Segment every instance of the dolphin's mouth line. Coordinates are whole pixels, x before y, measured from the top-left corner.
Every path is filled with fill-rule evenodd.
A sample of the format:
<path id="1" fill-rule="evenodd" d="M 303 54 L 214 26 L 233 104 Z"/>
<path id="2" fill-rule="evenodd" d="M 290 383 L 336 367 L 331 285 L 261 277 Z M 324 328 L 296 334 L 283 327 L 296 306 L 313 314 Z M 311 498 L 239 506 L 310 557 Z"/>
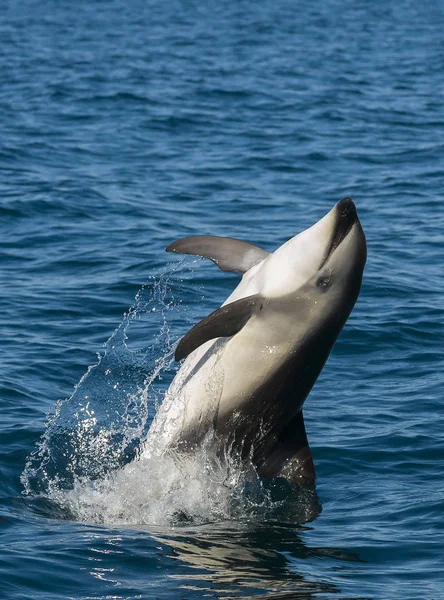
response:
<path id="1" fill-rule="evenodd" d="M 339 246 L 347 236 L 350 231 L 357 220 L 357 213 L 353 201 L 349 198 L 344 198 L 337 204 L 336 209 L 338 213 L 334 230 L 326 249 L 318 270 L 322 269 L 325 264 L 331 255 Z"/>

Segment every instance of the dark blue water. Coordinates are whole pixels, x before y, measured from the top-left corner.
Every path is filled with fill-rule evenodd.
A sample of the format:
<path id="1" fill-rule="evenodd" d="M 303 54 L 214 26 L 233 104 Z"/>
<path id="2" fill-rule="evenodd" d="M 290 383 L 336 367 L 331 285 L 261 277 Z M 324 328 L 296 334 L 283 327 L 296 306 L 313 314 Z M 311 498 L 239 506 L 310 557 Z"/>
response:
<path id="1" fill-rule="evenodd" d="M 4 0 L 0 8 L 0 300 L 1 304 L 0 387 L 0 596 L 5 599 L 204 598 L 444 598 L 444 403 L 443 399 L 444 107 L 444 5 L 435 1 L 294 3 L 281 1 L 195 2 L 110 1 L 42 2 Z M 318 474 L 317 499 L 297 496 L 277 483 L 247 490 L 241 479 L 221 482 L 198 471 L 184 473 L 182 485 L 170 484 L 177 465 L 152 463 L 139 471 L 132 461 L 175 370 L 172 353 L 176 339 L 225 299 L 239 280 L 198 259 L 181 260 L 163 251 L 176 238 L 196 234 L 224 235 L 248 240 L 271 250 L 320 218 L 344 195 L 355 199 L 368 242 L 368 260 L 361 297 L 305 407 L 306 424 Z"/>

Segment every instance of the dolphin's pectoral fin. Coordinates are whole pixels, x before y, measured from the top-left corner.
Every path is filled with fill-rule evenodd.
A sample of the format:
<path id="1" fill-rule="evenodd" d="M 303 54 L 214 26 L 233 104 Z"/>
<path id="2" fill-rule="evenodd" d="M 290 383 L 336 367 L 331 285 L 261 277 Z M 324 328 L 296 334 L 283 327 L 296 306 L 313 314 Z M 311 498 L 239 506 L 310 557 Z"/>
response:
<path id="1" fill-rule="evenodd" d="M 258 294 L 255 294 L 223 306 L 209 315 L 192 328 L 182 339 L 177 346 L 175 353 L 175 360 L 178 361 L 187 357 L 190 353 L 209 340 L 221 337 L 231 337 L 240 331 L 252 316 L 256 310 L 260 310 L 262 306 L 263 300 Z"/>
<path id="2" fill-rule="evenodd" d="M 174 252 L 182 254 L 190 254 L 208 258 L 218 265 L 221 270 L 234 272 L 242 274 L 261 261 L 268 257 L 271 254 L 267 251 L 250 243 L 232 238 L 213 236 L 192 236 L 175 241 L 166 248 L 166 252 Z"/>
<path id="3" fill-rule="evenodd" d="M 294 455 L 280 472 L 280 476 L 285 477 L 291 484 L 309 488 L 314 487 L 316 478 L 314 465 L 310 448 L 307 444 Z"/>

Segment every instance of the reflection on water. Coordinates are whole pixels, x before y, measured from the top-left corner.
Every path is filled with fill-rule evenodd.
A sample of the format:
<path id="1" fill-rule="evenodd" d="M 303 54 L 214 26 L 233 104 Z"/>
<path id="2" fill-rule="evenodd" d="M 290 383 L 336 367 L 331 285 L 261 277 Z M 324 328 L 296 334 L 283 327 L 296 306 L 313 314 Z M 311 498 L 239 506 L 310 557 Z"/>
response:
<path id="1" fill-rule="evenodd" d="M 177 529 L 172 533 L 154 534 L 155 540 L 172 549 L 173 557 L 189 568 L 184 572 L 179 567 L 172 577 L 181 580 L 182 589 L 198 591 L 204 594 L 217 592 L 218 596 L 227 599 L 288 599 L 292 598 L 309 599 L 317 597 L 321 594 L 338 594 L 339 590 L 333 584 L 323 581 L 316 581 L 312 571 L 307 575 L 307 559 L 310 559 L 310 570 L 313 566 L 313 559 L 332 559 L 332 568 L 338 568 L 341 561 L 360 561 L 359 556 L 337 548 L 308 548 L 302 538 L 307 527 L 283 524 L 245 525 L 231 523 L 207 525 L 196 529 Z"/>

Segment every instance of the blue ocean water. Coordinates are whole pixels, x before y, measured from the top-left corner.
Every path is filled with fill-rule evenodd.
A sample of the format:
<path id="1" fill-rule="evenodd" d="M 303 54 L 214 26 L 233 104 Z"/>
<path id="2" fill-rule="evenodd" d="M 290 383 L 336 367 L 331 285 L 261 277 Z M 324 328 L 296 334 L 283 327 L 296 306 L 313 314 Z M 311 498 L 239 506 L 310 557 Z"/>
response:
<path id="1" fill-rule="evenodd" d="M 0 597 L 5 599 L 378 598 L 444 598 L 444 407 L 443 400 L 444 102 L 444 4 L 432 1 L 298 3 L 285 1 L 193 2 L 4 0 L 0 7 L 0 173 L 0 299 L 2 310 L 0 356 Z M 242 238 L 271 250 L 320 218 L 344 195 L 354 198 L 368 241 L 368 259 L 361 296 L 304 408 L 306 425 L 317 471 L 317 498 L 300 496 L 274 483 L 248 490 L 240 478 L 222 482 L 206 475 L 204 462 L 171 485 L 178 465 L 153 463 L 138 471 L 132 461 L 176 368 L 172 355 L 176 340 L 226 298 L 239 279 L 202 260 L 165 255 L 164 247 L 177 238 L 201 233 Z"/>

